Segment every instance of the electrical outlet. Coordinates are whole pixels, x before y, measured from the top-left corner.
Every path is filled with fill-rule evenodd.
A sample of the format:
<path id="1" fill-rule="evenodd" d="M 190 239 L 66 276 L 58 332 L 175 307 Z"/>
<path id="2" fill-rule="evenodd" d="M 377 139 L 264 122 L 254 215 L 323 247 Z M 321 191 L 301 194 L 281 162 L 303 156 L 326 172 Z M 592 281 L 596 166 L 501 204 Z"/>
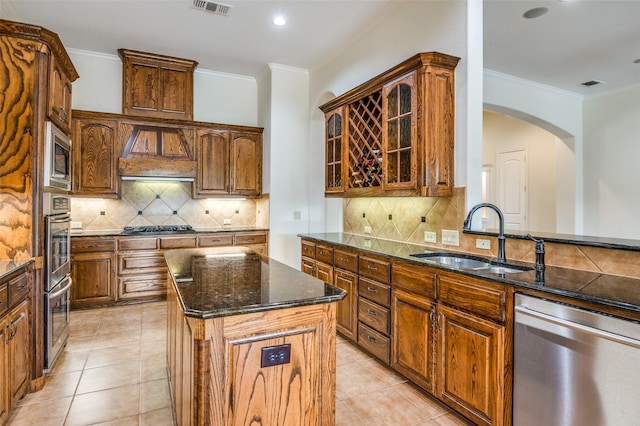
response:
<path id="1" fill-rule="evenodd" d="M 490 250 L 491 246 L 491 242 L 490 240 L 477 238 L 476 241 L 476 248 Z"/>
<path id="2" fill-rule="evenodd" d="M 444 228 L 441 232 L 441 236 L 442 244 L 444 245 L 459 246 L 459 235 L 458 231 L 454 230 L 444 230 Z"/>
<path id="3" fill-rule="evenodd" d="M 231 225 L 231 220 L 230 218 L 227 218 L 223 219 L 223 225 Z"/>
<path id="4" fill-rule="evenodd" d="M 365 224 L 364 229 L 364 233 L 366 234 L 370 234 L 372 233 L 372 229 L 371 226 L 366 226 Z"/>
<path id="5" fill-rule="evenodd" d="M 70 225 L 71 229 L 81 229 L 84 222 L 72 221 Z"/>
<path id="6" fill-rule="evenodd" d="M 437 241 L 437 233 L 435 232 L 428 231 L 424 231 L 424 242 L 436 243 Z"/>

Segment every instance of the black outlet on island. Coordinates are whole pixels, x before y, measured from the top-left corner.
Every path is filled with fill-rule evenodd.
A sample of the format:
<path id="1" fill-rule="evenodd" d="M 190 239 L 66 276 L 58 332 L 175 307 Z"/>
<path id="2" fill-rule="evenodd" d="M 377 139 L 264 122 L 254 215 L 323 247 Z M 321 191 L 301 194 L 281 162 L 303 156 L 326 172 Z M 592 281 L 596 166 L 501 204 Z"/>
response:
<path id="1" fill-rule="evenodd" d="M 261 368 L 273 366 L 283 364 L 290 363 L 290 358 L 291 344 L 286 344 L 282 345 L 274 346 L 262 348 L 261 357 Z"/>

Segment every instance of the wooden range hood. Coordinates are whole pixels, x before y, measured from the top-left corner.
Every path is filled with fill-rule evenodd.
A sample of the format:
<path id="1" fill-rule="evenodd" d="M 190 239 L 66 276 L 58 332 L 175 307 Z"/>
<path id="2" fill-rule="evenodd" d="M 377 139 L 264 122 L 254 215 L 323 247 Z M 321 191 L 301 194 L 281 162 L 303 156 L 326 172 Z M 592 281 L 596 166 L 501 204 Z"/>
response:
<path id="1" fill-rule="evenodd" d="M 126 180 L 144 179 L 183 180 L 193 181 L 196 175 L 197 166 L 193 153 L 193 149 L 187 141 L 183 130 L 179 128 L 150 125 L 134 125 L 130 136 L 119 160 L 118 168 L 120 177 Z"/>

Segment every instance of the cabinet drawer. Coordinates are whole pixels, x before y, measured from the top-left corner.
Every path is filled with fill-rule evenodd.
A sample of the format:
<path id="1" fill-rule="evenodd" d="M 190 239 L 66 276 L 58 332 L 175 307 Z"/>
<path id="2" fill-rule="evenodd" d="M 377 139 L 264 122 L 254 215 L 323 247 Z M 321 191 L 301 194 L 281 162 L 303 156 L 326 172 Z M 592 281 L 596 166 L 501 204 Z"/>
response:
<path id="1" fill-rule="evenodd" d="M 392 265 L 391 277 L 391 281 L 394 288 L 398 286 L 433 299 L 437 296 L 435 290 L 436 274 L 430 268 L 423 266 L 406 263 L 398 263 L 394 262 Z"/>
<path id="2" fill-rule="evenodd" d="M 119 251 L 142 250 L 156 250 L 158 247 L 158 239 L 154 237 L 155 238 L 141 237 L 136 237 L 132 238 L 119 238 L 118 243 Z"/>
<path id="3" fill-rule="evenodd" d="M 0 287 L 0 316 L 6 312 L 8 308 L 9 301 L 8 300 L 8 289 L 7 285 L 3 285 L 1 286 Z M 0 340 L 0 344 L 5 344 L 1 342 Z"/>
<path id="4" fill-rule="evenodd" d="M 368 325 L 374 329 L 388 336 L 389 335 L 390 315 L 390 310 L 360 297 L 358 305 L 358 320 Z"/>
<path id="5" fill-rule="evenodd" d="M 72 253 L 97 252 L 114 252 L 116 249 L 116 238 L 97 238 L 75 237 L 71 237 L 71 249 Z"/>
<path id="6" fill-rule="evenodd" d="M 390 340 L 385 336 L 377 332 L 364 324 L 360 323 L 358 325 L 358 344 L 378 358 L 389 364 L 390 354 Z"/>
<path id="7" fill-rule="evenodd" d="M 390 286 L 385 284 L 380 283 L 361 277 L 359 280 L 359 286 L 358 288 L 360 296 L 375 302 L 385 307 L 390 307 Z"/>
<path id="8" fill-rule="evenodd" d="M 28 296 L 29 290 L 29 280 L 30 276 L 27 272 L 27 274 L 23 274 L 15 278 L 8 283 L 8 290 L 9 304 L 13 306 L 18 302 Z"/>
<path id="9" fill-rule="evenodd" d="M 333 248 L 325 246 L 320 245 L 316 245 L 316 259 L 321 262 L 331 265 L 333 265 Z"/>
<path id="10" fill-rule="evenodd" d="M 315 252 L 316 248 L 315 244 L 307 241 L 302 241 L 301 252 L 302 250 L 302 256 L 304 256 L 310 258 L 315 259 Z"/>
<path id="11" fill-rule="evenodd" d="M 366 256 L 359 256 L 359 275 L 384 283 L 389 283 L 390 271 L 390 264 L 388 261 L 376 259 Z"/>
<path id="12" fill-rule="evenodd" d="M 163 254 L 159 252 L 154 252 L 150 253 L 132 253 L 124 255 L 119 255 L 119 265 L 118 274 L 122 275 L 147 274 L 152 272 L 163 273 L 167 273 L 167 266 Z"/>
<path id="13" fill-rule="evenodd" d="M 235 245 L 258 244 L 263 244 L 267 243 L 266 233 L 262 232 L 256 233 L 257 232 L 247 233 L 242 233 L 240 232 L 235 234 Z"/>
<path id="14" fill-rule="evenodd" d="M 230 246 L 234 245 L 233 244 L 233 233 L 221 233 L 213 235 L 198 235 L 198 247 Z"/>
<path id="15" fill-rule="evenodd" d="M 119 279 L 119 299 L 129 299 L 165 295 L 167 287 L 167 274 L 150 274 L 143 276 L 133 276 Z"/>
<path id="16" fill-rule="evenodd" d="M 348 271 L 354 272 L 358 273 L 358 255 L 354 253 L 348 252 L 342 250 L 334 249 L 334 266 Z"/>
<path id="17" fill-rule="evenodd" d="M 503 286 L 491 282 L 469 278 L 462 280 L 445 275 L 440 275 L 438 282 L 438 300 L 445 304 L 501 322 L 505 322 L 506 310 L 507 291 Z"/>
<path id="18" fill-rule="evenodd" d="M 163 249 L 186 248 L 195 248 L 197 245 L 197 235 L 192 236 L 170 237 L 160 237 L 160 248 Z"/>

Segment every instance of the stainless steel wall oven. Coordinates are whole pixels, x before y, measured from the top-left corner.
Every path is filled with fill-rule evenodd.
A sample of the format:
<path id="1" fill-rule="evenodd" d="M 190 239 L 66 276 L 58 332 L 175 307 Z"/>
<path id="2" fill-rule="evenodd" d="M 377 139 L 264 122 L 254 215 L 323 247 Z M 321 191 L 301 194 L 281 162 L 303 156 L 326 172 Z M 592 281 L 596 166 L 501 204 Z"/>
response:
<path id="1" fill-rule="evenodd" d="M 45 349 L 45 367 L 46 371 L 50 370 L 66 343 L 69 335 L 70 303 L 70 291 L 72 283 L 70 272 L 71 267 L 70 260 L 70 199 L 67 195 L 47 192 L 44 199 L 45 217 L 46 248 L 45 263 Z"/>

